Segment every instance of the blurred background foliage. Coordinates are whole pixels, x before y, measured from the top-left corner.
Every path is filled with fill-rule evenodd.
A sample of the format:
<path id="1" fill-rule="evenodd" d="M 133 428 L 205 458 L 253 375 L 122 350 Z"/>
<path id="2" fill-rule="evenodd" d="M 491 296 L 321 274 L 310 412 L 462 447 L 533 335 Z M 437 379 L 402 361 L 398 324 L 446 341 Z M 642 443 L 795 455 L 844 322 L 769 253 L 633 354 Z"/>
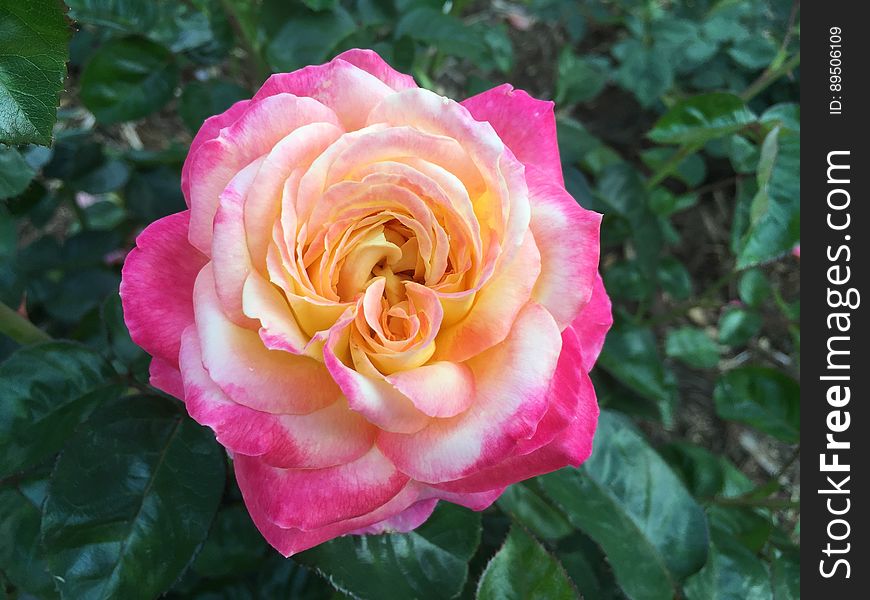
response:
<path id="1" fill-rule="evenodd" d="M 785 0 L 589 0 L 455 0 L 65 0 L 0 0 L 0 140 L 0 332 L 0 584 L 0 595 L 12 598 L 296 598 L 483 598 L 788 599 L 799 597 L 799 260 L 791 251 L 799 242 L 799 4 Z M 350 47 L 369 47 L 428 87 L 458 100 L 507 81 L 539 98 L 554 98 L 567 188 L 582 205 L 604 214 L 601 271 L 614 302 L 615 324 L 593 376 L 603 410 L 594 456 L 584 465 L 513 486 L 484 514 L 442 505 L 428 523 L 411 534 L 335 540 L 286 561 L 268 547 L 252 526 L 218 445 L 178 408 L 147 386 L 147 357 L 128 339 L 117 294 L 121 264 L 137 233 L 151 221 L 184 208 L 178 177 L 188 144 L 204 119 L 251 95 L 269 73 L 321 62 Z"/>

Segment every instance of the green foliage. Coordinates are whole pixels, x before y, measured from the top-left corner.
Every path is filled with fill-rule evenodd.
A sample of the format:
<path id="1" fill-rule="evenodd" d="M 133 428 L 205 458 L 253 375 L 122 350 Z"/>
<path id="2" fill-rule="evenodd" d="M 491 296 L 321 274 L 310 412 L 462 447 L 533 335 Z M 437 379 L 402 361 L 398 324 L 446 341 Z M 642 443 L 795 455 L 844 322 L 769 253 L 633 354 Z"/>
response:
<path id="1" fill-rule="evenodd" d="M 178 578 L 207 534 L 223 492 L 225 473 L 223 453 L 210 432 L 189 420 L 174 402 L 158 397 L 141 396 L 124 398 L 104 404 L 89 420 L 86 427 L 71 439 L 54 468 L 43 510 L 41 533 L 48 569 L 58 579 L 57 588 L 62 598 L 153 597 L 163 592 Z"/>
<path id="2" fill-rule="evenodd" d="M 477 600 L 522 600 L 532 598 L 559 600 L 570 600 L 576 597 L 576 593 L 565 571 L 555 558 L 529 534 L 516 526 L 510 532 L 504 545 L 489 563 L 481 577 L 477 593 Z"/>
<path id="3" fill-rule="evenodd" d="M 453 505 L 441 504 L 427 522 L 411 533 L 374 536 L 349 536 L 336 539 L 299 554 L 298 560 L 325 576 L 337 589 L 361 599 L 376 599 L 393 596 L 418 598 L 422 600 L 452 598 L 460 593 L 468 575 L 468 563 L 480 543 L 480 516 L 466 509 Z"/>
<path id="4" fill-rule="evenodd" d="M 591 458 L 578 470 L 566 469 L 541 477 L 540 482 L 548 496 L 565 511 L 570 521 L 600 544 L 613 568 L 620 586 L 633 599 L 656 599 L 673 597 L 681 581 L 701 568 L 707 551 L 707 527 L 703 512 L 667 465 L 623 417 L 615 413 L 603 412 L 600 418 L 597 447 Z"/>
<path id="5" fill-rule="evenodd" d="M 0 362 L 0 590 L 14 598 L 363 598 L 586 598 L 590 600 L 745 598 L 799 598 L 798 499 L 788 483 L 790 456 L 799 442 L 799 261 L 789 254 L 800 239 L 799 15 L 786 0 L 685 3 L 543 0 L 498 4 L 432 0 L 154 0 L 66 0 L 67 15 L 57 0 L 0 1 Z M 185 209 L 179 174 L 191 139 L 206 118 L 251 95 L 270 73 L 319 63 L 352 46 L 372 48 L 423 86 L 458 100 L 507 81 L 539 98 L 554 98 L 565 186 L 583 207 L 603 213 L 600 270 L 614 306 L 615 323 L 592 375 L 603 410 L 592 456 L 585 464 L 511 486 L 484 515 L 441 502 L 430 520 L 412 533 L 338 538 L 287 560 L 273 551 L 252 524 L 234 481 L 225 482 L 226 458 L 210 433 L 185 416 L 183 407 L 149 388 L 149 356 L 130 340 L 117 293 L 123 257 L 147 223 Z M 773 461 L 783 472 L 760 475 L 772 461 L 737 443 L 748 430 L 774 451 Z"/>
<path id="6" fill-rule="evenodd" d="M 0 142 L 7 144 L 37 143 L 48 146 L 51 140 L 56 110 L 65 75 L 70 30 L 64 17 L 61 3 L 54 0 L 35 0 L 24 2 L 17 0 L 1 0 L 0 5 Z"/>

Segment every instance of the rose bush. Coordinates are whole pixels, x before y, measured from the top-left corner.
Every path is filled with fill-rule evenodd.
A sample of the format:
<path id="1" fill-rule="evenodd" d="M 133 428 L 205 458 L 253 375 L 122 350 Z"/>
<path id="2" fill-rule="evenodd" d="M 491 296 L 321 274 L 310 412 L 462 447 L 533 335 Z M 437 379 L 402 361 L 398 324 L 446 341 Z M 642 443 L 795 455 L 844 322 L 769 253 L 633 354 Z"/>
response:
<path id="1" fill-rule="evenodd" d="M 568 465 L 578 465 L 589 456 L 599 410 L 589 375 L 611 323 L 610 303 L 598 275 L 600 215 L 581 208 L 564 189 L 552 106 L 506 84 L 459 103 L 418 87 L 411 77 L 396 72 L 372 51 L 351 50 L 324 64 L 270 77 L 255 96 L 206 121 L 193 141 L 182 172 L 182 189 L 190 209 L 156 221 L 141 233 L 124 266 L 121 288 L 125 319 L 134 340 L 151 355 L 151 384 L 183 400 L 192 418 L 210 427 L 232 456 L 238 484 L 257 527 L 286 556 L 348 532 L 409 531 L 427 519 L 439 498 L 479 510 L 492 503 L 509 484 Z"/>

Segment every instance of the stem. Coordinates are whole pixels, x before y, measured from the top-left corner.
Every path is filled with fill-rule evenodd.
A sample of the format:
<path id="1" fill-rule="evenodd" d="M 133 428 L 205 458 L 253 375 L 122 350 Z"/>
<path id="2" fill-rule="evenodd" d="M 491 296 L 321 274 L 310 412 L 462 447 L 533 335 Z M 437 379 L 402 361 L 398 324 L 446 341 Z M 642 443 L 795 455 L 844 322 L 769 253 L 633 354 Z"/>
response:
<path id="1" fill-rule="evenodd" d="M 50 336 L 4 303 L 0 302 L 0 332 L 20 344 L 25 345 L 51 340 Z"/>
<path id="2" fill-rule="evenodd" d="M 703 144 L 695 143 L 691 143 L 683 146 L 666 161 L 651 177 L 647 183 L 647 189 L 651 190 L 674 172 L 685 159 L 703 147 Z"/>
<path id="3" fill-rule="evenodd" d="M 794 56 L 780 66 L 773 69 L 769 68 L 741 94 L 741 98 L 747 103 L 782 76 L 790 72 L 800 64 L 800 52 L 797 52 Z"/>

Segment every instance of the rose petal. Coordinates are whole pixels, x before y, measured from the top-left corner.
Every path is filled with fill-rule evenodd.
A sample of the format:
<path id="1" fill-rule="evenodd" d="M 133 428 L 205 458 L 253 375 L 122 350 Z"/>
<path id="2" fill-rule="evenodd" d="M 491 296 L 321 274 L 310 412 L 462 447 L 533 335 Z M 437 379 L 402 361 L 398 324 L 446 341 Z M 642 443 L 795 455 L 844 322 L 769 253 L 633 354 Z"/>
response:
<path id="1" fill-rule="evenodd" d="M 424 523 L 432 514 L 438 501 L 437 498 L 422 500 L 417 502 L 398 514 L 369 526 L 350 532 L 355 535 L 394 533 L 400 533 L 409 532 L 415 529 Z"/>
<path id="2" fill-rule="evenodd" d="M 194 282 L 197 274 L 206 262 L 206 258 L 188 243 L 187 234 L 190 212 L 184 211 L 163 218 L 149 225 L 136 239 L 136 247 L 128 254 L 123 268 L 120 289 L 125 322 L 135 343 L 153 356 L 161 358 L 172 365 L 177 365 L 181 334 L 185 328 L 193 322 L 194 315 L 192 298 Z"/>
<path id="3" fill-rule="evenodd" d="M 574 319 L 589 300 L 598 268 L 600 248 L 599 234 L 602 215 L 582 208 L 561 186 L 546 180 L 544 173 L 531 169 L 527 174 L 532 212 L 530 227 L 541 255 L 541 273 L 532 294 L 533 298 L 550 310 L 561 330 L 566 328 Z"/>
<path id="4" fill-rule="evenodd" d="M 325 468 L 352 462 L 368 452 L 374 443 L 375 429 L 360 416 L 349 409 L 344 401 L 340 400 L 325 408 L 305 415 L 278 415 L 258 411 L 236 403 L 229 399 L 210 378 L 202 365 L 202 357 L 197 334 L 193 326 L 184 332 L 181 354 L 181 365 L 184 375 L 184 399 L 188 412 L 198 422 L 213 429 L 219 442 L 234 453 L 257 457 L 272 466 L 287 468 Z"/>
<path id="5" fill-rule="evenodd" d="M 196 323 L 203 355 L 203 363 L 211 377 L 226 395 L 238 403 L 260 411 L 278 414 L 305 414 L 325 407 L 336 401 L 341 393 L 323 364 L 310 358 L 266 348 L 256 332 L 235 325 L 226 317 L 220 307 L 215 290 L 212 268 L 208 265 L 202 269 L 193 290 Z"/>
<path id="6" fill-rule="evenodd" d="M 611 302 L 605 289 L 600 275 L 596 273 L 590 300 L 571 324 L 583 346 L 583 366 L 586 371 L 591 370 L 604 344 L 606 334 L 612 325 L 613 321 Z"/>
<path id="7" fill-rule="evenodd" d="M 370 513 L 388 502 L 402 491 L 409 478 L 400 472 L 374 447 L 359 459 L 345 464 L 323 469 L 283 469 L 270 466 L 258 458 L 238 454 L 234 460 L 235 474 L 250 512 L 263 512 L 271 522 L 280 527 L 310 530 Z"/>
<path id="8" fill-rule="evenodd" d="M 466 364 L 443 361 L 437 361 L 409 370 L 396 372 L 386 378 L 387 382 L 409 398 L 416 408 L 426 415 L 433 417 L 452 417 L 465 411 L 475 400 L 475 386 L 473 373 Z"/>
<path id="9" fill-rule="evenodd" d="M 518 160 L 528 167 L 538 168 L 547 180 L 559 185 L 564 186 L 557 136 L 553 102 L 534 99 L 522 90 L 517 90 L 507 83 L 464 100 L 461 104 L 466 107 L 475 119 L 489 122 L 503 141 L 511 150 Z"/>
<path id="10" fill-rule="evenodd" d="M 385 62 L 375 51 L 368 49 L 355 49 L 346 50 L 337 56 L 334 60 L 343 60 L 361 69 L 374 76 L 395 90 L 416 88 L 417 84 L 411 76 L 398 72 Z"/>
<path id="11" fill-rule="evenodd" d="M 561 334 L 549 313 L 541 305 L 531 302 L 520 312 L 508 337 L 500 344 L 469 361 L 468 365 L 474 373 L 477 393 L 476 401 L 464 414 L 448 419 L 437 419 L 425 428 L 412 434 L 382 433 L 376 444 L 402 471 L 418 481 L 434 483 L 457 479 L 503 460 L 515 446 L 517 439 L 531 437 L 548 407 L 548 391 L 561 349 Z"/>
<path id="12" fill-rule="evenodd" d="M 149 381 L 150 385 L 170 395 L 179 399 L 184 399 L 184 390 L 182 377 L 178 367 L 160 358 L 152 358 L 149 368 Z"/>
<path id="13" fill-rule="evenodd" d="M 310 98 L 302 98 L 286 93 L 252 101 L 238 120 L 222 130 L 219 136 L 202 144 L 189 156 L 190 166 L 188 174 L 191 215 L 189 238 L 193 245 L 206 254 L 210 254 L 213 223 L 220 195 L 234 176 L 244 167 L 267 153 L 283 138 L 299 127 L 310 123 L 323 122 L 339 126 L 337 118 L 329 108 Z"/>

